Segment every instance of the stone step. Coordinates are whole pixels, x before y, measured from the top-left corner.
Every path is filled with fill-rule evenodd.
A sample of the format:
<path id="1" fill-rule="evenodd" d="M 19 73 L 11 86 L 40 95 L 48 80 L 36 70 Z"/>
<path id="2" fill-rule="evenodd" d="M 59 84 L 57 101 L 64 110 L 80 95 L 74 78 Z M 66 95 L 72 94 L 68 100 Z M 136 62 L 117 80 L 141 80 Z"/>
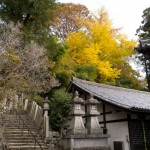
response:
<path id="1" fill-rule="evenodd" d="M 30 146 L 26 145 L 28 146 L 10 146 L 8 147 L 12 150 L 34 150 L 32 149 L 36 150 L 34 149 L 38 150 L 40 150 L 42 149 L 38 146 L 36 146 L 36 149 L 34 145 L 28 145 Z M 43 150 L 48 150 L 48 148 L 44 146 L 42 146 Z"/>
<path id="2" fill-rule="evenodd" d="M 27 126 L 23 125 L 22 121 L 19 122 L 15 115 L 2 115 L 2 119 L 4 124 L 4 129 L 3 133 L 6 144 L 9 148 L 11 150 L 35 150 L 35 139 L 33 138 L 35 137 L 38 142 L 39 142 L 43 149 L 44 150 L 48 150 L 48 149 L 41 137 L 39 136 L 40 132 L 36 129 L 34 124 L 24 115 L 21 116 L 24 121 L 25 122 Z M 36 150 L 41 150 L 41 149 L 36 142 Z M 33 135 L 28 131 L 29 128 Z M 34 134 L 34 137 L 33 136 Z"/>
<path id="3" fill-rule="evenodd" d="M 20 133 L 24 132 L 25 133 L 29 131 L 29 130 L 32 131 L 34 132 L 32 133 L 39 133 L 38 130 L 33 129 L 33 130 L 29 128 L 25 128 L 27 129 L 5 129 L 7 130 L 4 129 L 3 133 L 9 133 L 7 134 L 12 133 L 16 133 L 20 132 Z"/>
<path id="4" fill-rule="evenodd" d="M 17 134 L 13 135 L 15 134 L 10 135 L 4 134 L 4 136 L 6 139 L 11 138 L 13 139 L 18 137 L 21 138 L 21 137 L 26 138 L 33 137 L 30 133 L 29 135 L 27 134 L 23 134 L 25 135 L 19 134 Z M 34 135 L 35 138 L 41 137 L 38 135 Z"/>
<path id="5" fill-rule="evenodd" d="M 34 138 L 30 136 L 25 136 L 27 137 L 23 136 L 25 137 L 12 137 L 14 138 L 10 137 L 5 137 L 5 140 L 8 141 L 14 141 L 12 140 L 17 141 L 24 141 L 33 140 Z M 41 141 L 41 137 L 36 137 L 37 140 Z"/>
<path id="6" fill-rule="evenodd" d="M 3 121 L 15 120 L 13 121 L 18 120 L 19 120 L 19 117 L 11 117 L 7 116 L 9 117 L 4 118 L 6 117 L 1 117 Z M 29 119 L 23 116 L 21 116 L 21 119 L 24 120 L 28 121 Z"/>
<path id="7" fill-rule="evenodd" d="M 13 143 L 14 142 L 9 143 L 9 146 L 27 146 L 25 145 L 31 146 L 35 145 L 35 144 L 34 140 L 33 142 L 25 142 L 15 143 L 17 142 Z M 40 143 L 39 141 L 39 143 L 41 146 L 45 146 L 46 145 L 42 142 Z M 38 143 L 36 141 L 36 145 L 38 146 Z"/>
<path id="8" fill-rule="evenodd" d="M 28 131 L 28 128 L 6 128 L 4 131 L 8 132 L 15 131 Z M 35 128 L 31 128 L 29 129 L 36 132 L 37 130 Z"/>
<path id="9" fill-rule="evenodd" d="M 7 124 L 5 124 L 5 127 L 8 127 L 6 129 L 10 128 L 11 129 L 12 128 L 13 129 L 17 128 L 16 129 L 28 128 L 32 128 L 36 129 L 33 125 L 29 125 L 25 126 L 24 124 L 24 127 L 21 123 L 21 125 L 17 124 L 13 125 Z"/>
<path id="10" fill-rule="evenodd" d="M 32 143 L 36 141 L 32 138 L 25 138 L 23 139 L 6 139 L 7 142 L 12 143 L 23 143 L 21 142 L 28 143 Z M 41 139 L 37 139 L 39 143 L 43 143 L 43 140 Z"/>
<path id="11" fill-rule="evenodd" d="M 19 122 L 19 120 L 20 120 L 21 123 L 23 121 L 21 120 L 28 122 L 31 122 L 29 120 L 25 119 L 21 119 L 22 120 L 19 119 L 18 118 L 10 119 L 8 117 L 7 121 L 6 119 L 3 119 L 4 122 Z"/>
<path id="12" fill-rule="evenodd" d="M 4 130 L 3 133 L 6 134 L 19 134 L 17 133 L 28 134 L 29 133 L 30 134 L 29 130 Z M 37 134 L 37 132 L 32 130 L 32 134 Z"/>
<path id="13" fill-rule="evenodd" d="M 23 118 L 27 118 L 27 116 L 25 115 L 21 115 L 17 116 L 19 115 L 7 114 L 2 114 L 2 118 L 6 119 L 9 118 L 18 118 L 19 116 Z"/>
<path id="14" fill-rule="evenodd" d="M 5 124 L 14 126 L 15 125 L 22 125 L 23 123 L 21 120 L 20 122 L 15 120 L 16 121 L 3 121 L 4 124 L 5 122 Z M 30 124 L 28 125 L 32 125 L 32 123 L 24 121 L 27 125 Z"/>
<path id="15" fill-rule="evenodd" d="M 9 122 L 13 121 L 14 122 L 18 122 L 19 120 L 22 121 L 20 119 L 16 118 L 9 118 L 11 119 L 7 118 L 9 119 L 1 119 L 5 122 Z M 22 117 L 22 120 L 27 121 L 28 121 L 28 120 L 24 118 L 24 120 Z"/>
<path id="16" fill-rule="evenodd" d="M 6 122 L 11 121 L 16 121 L 21 120 L 17 117 L 16 119 L 16 117 L 12 118 L 10 117 L 4 118 L 2 117 L 3 122 L 4 121 L 8 121 Z M 26 120 L 26 118 L 22 118 L 21 116 L 22 120 Z"/>
<path id="17" fill-rule="evenodd" d="M 13 129 L 17 128 L 15 129 L 27 128 L 31 128 L 34 129 L 32 128 L 36 129 L 33 125 L 29 125 L 25 126 L 26 125 L 22 126 L 24 125 L 15 124 L 15 126 L 10 125 L 6 124 L 5 125 L 6 129 L 10 129 L 8 128 Z"/>
<path id="18" fill-rule="evenodd" d="M 32 137 L 32 134 L 36 137 L 41 137 L 38 135 L 41 135 L 37 132 L 33 131 L 30 131 L 33 133 L 31 134 L 30 132 L 26 131 L 21 132 L 23 131 L 13 131 L 9 132 L 11 131 L 7 132 L 5 131 L 4 130 L 3 135 L 8 138 L 9 137 L 13 138 L 18 137 Z"/>
<path id="19" fill-rule="evenodd" d="M 19 116 L 21 117 L 18 116 L 11 116 L 13 117 L 9 116 L 2 116 L 1 118 L 4 120 L 8 120 L 12 119 L 13 120 L 17 119 L 17 121 L 20 117 L 23 119 L 30 120 L 25 116 Z"/>

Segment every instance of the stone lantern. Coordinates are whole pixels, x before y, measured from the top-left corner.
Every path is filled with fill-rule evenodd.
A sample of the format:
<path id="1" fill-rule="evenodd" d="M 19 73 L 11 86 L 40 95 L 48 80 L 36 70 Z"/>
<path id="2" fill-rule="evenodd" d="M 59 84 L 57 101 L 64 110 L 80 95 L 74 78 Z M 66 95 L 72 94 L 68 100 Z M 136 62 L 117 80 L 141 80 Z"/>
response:
<path id="1" fill-rule="evenodd" d="M 73 109 L 71 113 L 71 119 L 70 126 L 68 130 L 67 134 L 74 134 L 72 135 L 77 134 L 86 134 L 86 131 L 82 117 L 82 116 L 86 114 L 85 113 L 82 109 L 82 105 L 84 102 L 85 101 L 81 98 L 79 98 L 79 95 L 77 91 L 76 91 L 74 95 L 73 102 Z"/>
<path id="2" fill-rule="evenodd" d="M 43 110 L 45 115 L 48 115 L 49 105 L 50 102 L 49 101 L 47 96 L 43 102 Z"/>
<path id="3" fill-rule="evenodd" d="M 100 102 L 99 102 L 95 99 L 94 99 L 92 94 L 90 94 L 90 98 L 88 99 L 86 103 L 87 107 L 86 118 L 87 116 L 87 124 L 88 134 L 97 134 L 102 133 L 102 129 L 101 129 L 98 119 L 99 114 L 100 116 L 100 112 L 98 112 L 97 107 Z"/>

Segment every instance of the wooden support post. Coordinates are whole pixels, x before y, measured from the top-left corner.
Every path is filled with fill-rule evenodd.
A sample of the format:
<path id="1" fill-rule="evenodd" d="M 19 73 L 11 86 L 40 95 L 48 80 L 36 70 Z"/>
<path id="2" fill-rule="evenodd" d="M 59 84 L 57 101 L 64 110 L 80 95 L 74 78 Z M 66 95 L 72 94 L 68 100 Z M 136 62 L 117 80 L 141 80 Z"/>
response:
<path id="1" fill-rule="evenodd" d="M 105 111 L 106 107 L 105 109 L 105 104 L 103 102 L 103 117 L 104 127 L 106 130 L 106 109 Z"/>

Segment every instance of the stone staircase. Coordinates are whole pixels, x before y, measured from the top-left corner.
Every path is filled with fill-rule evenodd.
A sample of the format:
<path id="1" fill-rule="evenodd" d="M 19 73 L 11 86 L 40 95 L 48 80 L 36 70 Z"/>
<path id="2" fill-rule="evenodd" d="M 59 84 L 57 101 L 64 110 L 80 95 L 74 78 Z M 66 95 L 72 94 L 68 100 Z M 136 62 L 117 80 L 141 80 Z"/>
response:
<path id="1" fill-rule="evenodd" d="M 30 121 L 26 115 L 20 115 L 18 116 L 10 114 L 3 114 L 1 115 L 3 126 L 3 149 L 6 150 L 34 150 L 32 149 L 41 150 L 48 150 L 48 148 L 46 144 L 44 142 L 40 136 L 40 135 L 37 129 L 36 129 L 34 124 Z"/>

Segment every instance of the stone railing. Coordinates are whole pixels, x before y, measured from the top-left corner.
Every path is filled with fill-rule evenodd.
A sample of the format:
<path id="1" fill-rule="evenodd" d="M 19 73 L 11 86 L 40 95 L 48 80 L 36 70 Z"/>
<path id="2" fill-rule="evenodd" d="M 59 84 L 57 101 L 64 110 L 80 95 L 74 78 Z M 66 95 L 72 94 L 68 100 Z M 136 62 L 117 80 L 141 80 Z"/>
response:
<path id="1" fill-rule="evenodd" d="M 42 138 L 51 148 L 51 149 L 55 147 L 59 147 L 61 142 L 60 141 L 60 135 L 58 132 L 52 131 L 50 129 L 48 112 L 49 108 L 49 100 L 46 98 L 43 102 L 43 108 L 34 101 L 29 101 L 31 100 L 21 98 L 17 95 L 14 96 L 12 96 L 11 99 L 6 98 L 3 102 L 2 106 L 1 104 L 1 110 L 0 108 L 1 113 L 13 114 L 16 115 L 16 112 L 21 115 L 23 114 L 27 115 L 28 119 L 28 121 L 32 121 L 34 123 L 35 127 L 39 132 L 39 134 Z M 16 110 L 18 111 L 15 111 Z"/>
<path id="2" fill-rule="evenodd" d="M 23 99 L 23 98 L 22 94 L 20 97 L 17 95 L 15 95 L 10 98 L 5 98 L 3 102 L 1 111 L 4 113 L 9 113 L 13 114 L 14 110 L 20 109 L 21 107 L 21 110 L 25 111 L 26 115 L 28 115 L 30 119 L 34 123 L 36 128 L 41 131 L 42 131 L 41 135 L 42 135 L 44 139 L 48 140 L 50 134 L 49 127 L 49 118 L 48 114 L 49 106 L 49 102 L 47 98 L 44 102 L 43 100 L 43 108 L 40 106 L 34 101 L 30 101 L 27 99 Z"/>
<path id="3" fill-rule="evenodd" d="M 24 109 L 27 115 L 31 118 L 35 125 L 36 125 L 37 129 L 42 130 L 43 132 L 42 134 L 44 139 L 48 140 L 50 134 L 49 133 L 49 118 L 48 113 L 49 107 L 48 100 L 43 102 L 45 103 L 43 104 L 44 108 L 43 108 L 40 106 L 34 101 L 30 101 L 27 99 L 25 99 L 23 106 Z"/>

